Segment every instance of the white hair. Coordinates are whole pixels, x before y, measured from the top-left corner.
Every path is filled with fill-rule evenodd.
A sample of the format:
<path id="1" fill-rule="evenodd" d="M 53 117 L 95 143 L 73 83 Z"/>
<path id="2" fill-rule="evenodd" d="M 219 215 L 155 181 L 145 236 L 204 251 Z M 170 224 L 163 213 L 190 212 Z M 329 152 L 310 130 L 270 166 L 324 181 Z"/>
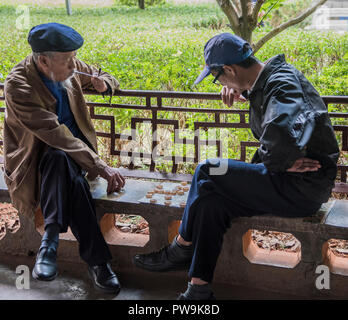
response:
<path id="1" fill-rule="evenodd" d="M 51 51 L 47 51 L 43 52 L 34 52 L 32 53 L 33 57 L 35 63 L 39 62 L 38 61 L 39 56 L 45 56 L 49 58 L 52 58 L 55 54 L 57 52 Z"/>

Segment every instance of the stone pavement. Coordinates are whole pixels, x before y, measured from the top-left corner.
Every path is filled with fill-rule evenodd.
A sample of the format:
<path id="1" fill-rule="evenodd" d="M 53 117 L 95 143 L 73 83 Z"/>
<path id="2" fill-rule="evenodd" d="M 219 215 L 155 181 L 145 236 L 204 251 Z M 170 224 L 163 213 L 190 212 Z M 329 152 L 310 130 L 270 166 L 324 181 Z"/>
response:
<path id="1" fill-rule="evenodd" d="M 16 280 L 19 275 L 15 273 L 16 267 L 20 265 L 27 265 L 32 270 L 35 261 L 35 257 L 0 256 L 0 300 L 97 300 L 101 299 L 109 300 L 113 299 L 120 300 L 175 300 L 180 292 L 186 288 L 187 284 L 185 280 L 181 279 L 168 279 L 165 274 L 161 274 L 149 273 L 148 276 L 137 277 L 137 274 L 117 273 L 123 288 L 117 297 L 107 294 L 100 293 L 94 289 L 87 274 L 87 269 L 85 265 L 78 263 L 74 264 L 70 263 L 59 263 L 59 275 L 54 281 L 50 282 L 37 281 L 30 276 L 30 289 L 16 289 Z M 233 286 L 215 285 L 214 290 L 216 297 L 221 300 L 232 299 L 297 299 L 300 297 L 287 296 L 275 293 Z"/>

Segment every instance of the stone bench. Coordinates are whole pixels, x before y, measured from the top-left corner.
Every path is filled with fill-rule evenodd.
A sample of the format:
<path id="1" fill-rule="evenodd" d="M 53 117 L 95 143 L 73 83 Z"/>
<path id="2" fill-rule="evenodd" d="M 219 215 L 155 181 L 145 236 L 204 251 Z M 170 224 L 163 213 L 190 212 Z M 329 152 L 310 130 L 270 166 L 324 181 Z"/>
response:
<path id="1" fill-rule="evenodd" d="M 219 259 L 215 275 L 215 282 L 220 283 L 238 285 L 267 290 L 284 292 L 299 296 L 331 298 L 346 297 L 348 290 L 348 276 L 331 275 L 332 290 L 319 291 L 314 286 L 317 275 L 315 271 L 316 266 L 325 262 L 325 242 L 332 238 L 348 240 L 348 201 L 336 200 L 325 204 L 315 216 L 306 218 L 284 218 L 268 215 L 246 218 L 238 218 L 234 220 L 231 227 L 225 235 L 223 250 Z M 132 257 L 137 253 L 143 253 L 159 249 L 170 241 L 169 237 L 170 227 L 173 223 L 180 220 L 183 212 L 182 208 L 165 206 L 157 204 L 147 204 L 138 202 L 157 182 L 128 178 L 125 189 L 121 194 L 106 195 L 106 180 L 99 178 L 90 184 L 92 194 L 96 204 L 98 218 L 103 233 L 110 246 L 113 257 L 112 263 L 117 270 L 129 272 L 142 276 L 146 276 L 146 272 L 135 268 L 132 263 Z M 301 256 L 296 266 L 292 270 L 285 265 L 281 268 L 269 265 L 253 264 L 245 256 L 245 237 L 250 229 L 278 231 L 292 233 L 301 243 Z M 0 241 L 0 254 L 23 255 L 29 255 L 34 256 L 40 244 L 41 239 L 40 228 L 42 222 L 39 213 L 31 219 L 20 214 L 21 229 L 16 233 L 6 235 L 4 239 Z M 141 216 L 149 223 L 150 236 L 140 235 L 132 235 L 121 232 L 115 228 L 114 215 L 119 213 Z M 59 241 L 59 261 L 80 262 L 77 243 L 73 238 L 63 238 Z M 8 194 L 5 186 L 1 182 L 0 201 L 9 202 Z M 184 272 L 168 273 L 168 275 L 182 278 L 187 276 Z M 122 235 L 127 239 L 121 243 L 116 243 L 122 241 Z"/>
<path id="2" fill-rule="evenodd" d="M 331 273 L 331 282 L 332 290 L 317 290 L 314 283 L 318 275 L 315 271 L 317 265 L 331 262 L 326 258 L 327 240 L 334 238 L 348 240 L 348 201 L 336 200 L 325 204 L 315 216 L 306 218 L 283 218 L 267 215 L 255 217 L 235 219 L 225 236 L 224 246 L 216 268 L 215 282 L 238 285 L 293 294 L 297 296 L 327 298 L 346 297 L 348 292 L 348 277 Z M 103 233 L 110 246 L 113 257 L 112 265 L 118 270 L 144 276 L 149 273 L 133 267 L 132 258 L 136 253 L 143 253 L 157 250 L 169 242 L 176 233 L 184 208 L 139 202 L 160 180 L 174 187 L 179 181 L 191 181 L 192 176 L 188 174 L 178 174 L 174 164 L 172 173 L 160 173 L 155 171 L 155 162 L 151 161 L 149 171 L 135 170 L 132 162 L 128 168 L 121 168 L 121 173 L 128 179 L 124 191 L 110 195 L 106 195 L 106 181 L 101 178 L 90 182 L 91 192 L 96 204 L 98 219 Z M 291 233 L 301 242 L 300 256 L 293 267 L 287 266 L 286 257 L 284 267 L 275 267 L 276 263 L 266 257 L 260 264 L 250 262 L 254 259 L 248 255 L 247 247 L 250 242 L 250 229 L 277 231 Z M 29 218 L 20 214 L 21 229 L 16 233 L 9 233 L 0 242 L 0 254 L 25 255 L 34 256 L 40 246 L 43 222 L 41 213 L 37 212 L 35 217 Z M 218 100 L 220 95 L 214 94 L 121 91 L 118 96 L 146 97 L 146 106 L 127 106 L 133 109 L 140 108 L 151 111 L 154 119 L 150 121 L 154 129 L 158 124 L 165 123 L 175 124 L 173 120 L 159 120 L 156 114 L 163 110 L 196 111 L 191 108 L 162 107 L 162 98 L 196 99 Z M 121 233 L 115 226 L 115 214 L 124 214 L 144 217 L 149 225 L 149 235 Z M 72 235 L 61 235 L 59 250 L 59 260 L 81 263 L 78 252 L 78 245 Z M 245 117 L 245 110 L 207 110 L 215 115 L 215 122 L 199 122 L 199 126 L 221 126 L 225 124 L 220 122 L 220 113 L 227 112 L 239 115 L 240 123 L 226 123 L 227 127 L 240 128 L 248 128 Z M 340 164 L 339 178 L 334 191 L 344 193 L 348 191 L 346 180 L 347 166 Z M 92 119 L 109 121 L 113 126 L 115 121 L 112 116 L 96 115 L 96 108 L 109 105 L 100 103 L 89 103 Z M 342 151 L 348 151 L 348 125 L 339 123 L 333 127 L 342 133 Z M 0 202 L 10 202 L 6 186 L 0 174 Z M 246 147 L 254 147 L 258 144 L 254 142 L 241 142 L 241 160 L 245 160 Z M 348 97 L 326 97 L 326 103 L 348 103 Z M 108 133 L 97 132 L 97 136 L 115 139 L 123 136 L 112 131 Z M 187 278 L 186 272 L 174 272 L 167 275 L 173 277 Z M 115 149 L 115 144 L 111 144 L 110 155 L 120 156 L 120 151 Z M 184 143 L 192 143 L 198 149 L 199 141 L 195 138 L 191 142 L 187 139 Z M 331 115 L 345 120 L 348 116 L 344 113 Z M 136 121 L 144 121 L 144 118 L 132 118 L 132 130 Z M 128 108 L 124 104 L 110 105 L 116 108 Z M 157 106 L 151 105 L 151 98 L 156 98 Z M 195 164 L 199 160 L 196 153 L 194 160 Z M 157 144 L 152 142 L 152 150 Z M 139 158 L 147 155 L 139 153 Z"/>

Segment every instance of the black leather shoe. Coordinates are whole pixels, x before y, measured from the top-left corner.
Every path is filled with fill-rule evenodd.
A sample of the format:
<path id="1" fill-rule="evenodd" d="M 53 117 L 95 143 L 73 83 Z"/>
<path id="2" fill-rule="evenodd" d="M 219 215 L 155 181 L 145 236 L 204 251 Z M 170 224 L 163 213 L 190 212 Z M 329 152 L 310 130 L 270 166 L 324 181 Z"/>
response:
<path id="1" fill-rule="evenodd" d="M 121 288 L 121 286 L 116 275 L 112 270 L 109 263 L 104 263 L 106 264 L 95 266 L 89 266 L 88 269 L 89 276 L 90 276 L 93 282 L 95 288 L 106 293 L 111 293 L 118 294 Z"/>
<path id="2" fill-rule="evenodd" d="M 188 287 L 185 293 L 181 293 L 178 297 L 177 300 L 216 300 L 216 299 L 211 289 L 211 284 L 201 285 L 196 285 L 189 283 L 188 282 Z"/>
<path id="3" fill-rule="evenodd" d="M 51 281 L 55 279 L 58 274 L 56 261 L 57 253 L 56 248 L 49 246 L 43 246 L 45 247 L 41 247 L 37 255 L 36 262 L 33 271 L 32 270 L 32 275 L 35 279 L 43 281 Z"/>
<path id="4" fill-rule="evenodd" d="M 192 245 L 187 247 L 179 245 L 175 238 L 171 244 L 163 248 L 157 252 L 146 254 L 139 254 L 133 257 L 133 261 L 136 266 L 143 269 L 150 271 L 160 272 L 171 271 L 184 270 L 188 270 L 191 264 L 192 259 L 193 255 L 193 250 Z"/>

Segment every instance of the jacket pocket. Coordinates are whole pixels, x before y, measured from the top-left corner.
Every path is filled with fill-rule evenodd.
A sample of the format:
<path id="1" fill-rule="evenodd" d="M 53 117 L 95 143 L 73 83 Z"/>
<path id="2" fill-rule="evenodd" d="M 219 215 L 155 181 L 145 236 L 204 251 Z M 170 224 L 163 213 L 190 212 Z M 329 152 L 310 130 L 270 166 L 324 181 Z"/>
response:
<path id="1" fill-rule="evenodd" d="M 29 164 L 29 158 L 28 161 L 26 161 L 16 168 L 13 172 L 9 172 L 5 167 L 4 172 L 4 179 L 8 187 L 8 191 L 12 191 L 18 188 L 22 182 L 28 170 Z"/>

